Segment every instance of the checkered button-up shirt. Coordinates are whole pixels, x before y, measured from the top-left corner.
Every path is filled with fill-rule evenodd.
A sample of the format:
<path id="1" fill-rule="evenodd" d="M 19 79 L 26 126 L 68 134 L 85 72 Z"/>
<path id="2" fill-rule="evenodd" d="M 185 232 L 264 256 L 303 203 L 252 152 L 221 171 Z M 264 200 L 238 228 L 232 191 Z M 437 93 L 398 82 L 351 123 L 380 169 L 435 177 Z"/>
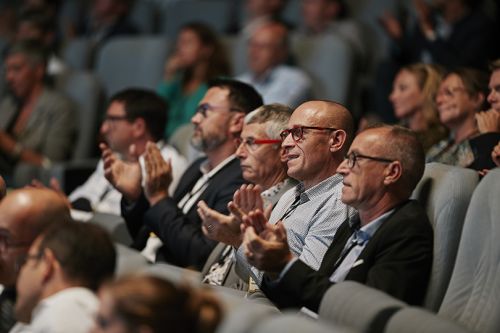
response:
<path id="1" fill-rule="evenodd" d="M 314 269 L 318 269 L 338 227 L 356 213 L 354 209 L 347 206 L 340 200 L 342 186 L 342 175 L 336 174 L 324 180 L 320 183 L 306 190 L 301 182 L 282 196 L 272 212 L 269 223 L 276 224 L 284 215 L 288 215 L 282 222 L 286 228 L 288 241 L 291 252 L 302 261 Z M 246 260 L 242 246 L 241 245 L 236 254 L 239 275 L 243 275 L 247 273 L 260 285 L 263 273 L 255 268 L 250 266 Z M 297 195 L 301 197 L 297 207 L 287 214 L 289 208 L 295 200 Z M 241 277 L 245 279 L 246 275 Z"/>

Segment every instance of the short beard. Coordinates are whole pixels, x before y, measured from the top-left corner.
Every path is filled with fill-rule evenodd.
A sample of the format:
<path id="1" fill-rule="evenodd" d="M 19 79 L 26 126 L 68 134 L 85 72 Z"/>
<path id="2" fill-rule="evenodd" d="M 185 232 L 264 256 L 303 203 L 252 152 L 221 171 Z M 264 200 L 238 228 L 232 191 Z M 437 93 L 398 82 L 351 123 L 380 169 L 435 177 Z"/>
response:
<path id="1" fill-rule="evenodd" d="M 191 145 L 197 150 L 201 152 L 209 152 L 214 150 L 219 147 L 227 141 L 227 135 L 223 134 L 219 134 L 221 135 L 213 136 L 208 138 L 204 138 L 200 136 L 193 136 L 190 141 Z"/>

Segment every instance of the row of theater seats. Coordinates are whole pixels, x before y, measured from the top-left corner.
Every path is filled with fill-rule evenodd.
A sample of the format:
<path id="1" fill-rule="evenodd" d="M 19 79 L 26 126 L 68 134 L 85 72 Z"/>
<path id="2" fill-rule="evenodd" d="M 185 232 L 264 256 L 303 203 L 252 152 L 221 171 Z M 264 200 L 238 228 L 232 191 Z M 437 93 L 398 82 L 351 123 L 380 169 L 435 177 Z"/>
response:
<path id="1" fill-rule="evenodd" d="M 272 307 L 253 303 L 241 297 L 238 292 L 220 288 L 215 289 L 227 306 L 228 314 L 218 332 L 384 332 L 388 333 L 405 332 L 439 333 L 444 332 L 500 332 L 500 275 L 498 271 L 500 262 L 500 244 L 497 240 L 500 233 L 500 168 L 491 170 L 479 184 L 476 171 L 434 163 L 426 164 L 425 174 L 412 195 L 424 205 L 434 230 L 434 258 L 429 288 L 422 308 L 412 307 L 381 292 L 352 281 L 346 281 L 332 286 L 325 295 L 319 308 L 319 320 L 314 322 L 297 313 L 278 314 Z M 119 266 L 121 273 L 145 270 L 179 283 L 188 282 L 197 284 L 201 280 L 198 273 L 165 264 L 148 265 L 139 253 L 121 246 Z M 128 244 L 131 240 L 120 217 L 98 214 L 91 220 L 109 229 L 116 242 Z"/>
<path id="2" fill-rule="evenodd" d="M 90 65 L 91 45 L 90 40 L 83 38 L 70 41 L 62 51 L 62 59 L 72 70 L 92 70 L 99 78 L 108 97 L 125 87 L 136 86 L 154 89 L 162 79 L 164 64 L 173 43 L 172 39 L 161 36 L 147 35 L 149 36 L 115 38 L 104 45 L 96 54 L 93 69 Z M 316 37 L 307 37 L 302 35 L 294 34 L 291 39 L 291 46 L 297 65 L 307 71 L 313 80 L 313 93 L 315 98 L 329 99 L 348 104 L 350 98 L 354 77 L 354 55 L 351 46 L 337 35 L 332 34 Z M 235 76 L 247 71 L 246 58 L 246 42 L 236 37 L 224 36 L 223 41 L 227 48 Z"/>

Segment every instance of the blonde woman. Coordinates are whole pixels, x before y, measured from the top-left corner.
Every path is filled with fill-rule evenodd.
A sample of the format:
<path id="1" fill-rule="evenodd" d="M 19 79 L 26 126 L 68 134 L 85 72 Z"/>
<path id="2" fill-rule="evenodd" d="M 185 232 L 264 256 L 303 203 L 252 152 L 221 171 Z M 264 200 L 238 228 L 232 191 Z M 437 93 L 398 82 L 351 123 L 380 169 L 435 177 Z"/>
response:
<path id="1" fill-rule="evenodd" d="M 417 63 L 403 67 L 395 78 L 392 92 L 389 97 L 394 109 L 395 116 L 400 120 L 402 124 L 416 132 L 426 152 L 432 146 L 447 136 L 447 130 L 440 122 L 436 103 L 435 101 L 442 78 L 442 70 L 437 66 L 427 64 Z"/>

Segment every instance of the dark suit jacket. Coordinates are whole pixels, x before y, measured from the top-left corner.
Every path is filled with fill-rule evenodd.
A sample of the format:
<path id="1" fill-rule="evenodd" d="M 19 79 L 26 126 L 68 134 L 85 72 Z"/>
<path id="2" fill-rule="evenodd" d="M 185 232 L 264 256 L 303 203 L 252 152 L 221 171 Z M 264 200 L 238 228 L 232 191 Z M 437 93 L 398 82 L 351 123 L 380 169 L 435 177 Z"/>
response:
<path id="1" fill-rule="evenodd" d="M 177 207 L 177 203 L 191 190 L 202 175 L 200 171 L 200 164 L 206 159 L 202 158 L 194 162 L 184 173 L 172 198 L 165 198 L 150 208 L 144 195 L 132 206 L 128 206 L 122 199 L 122 212 L 130 233 L 135 240 L 134 247 L 139 249 L 144 247 L 150 231 L 153 231 L 164 243 L 157 256 L 159 260 L 164 260 L 172 264 L 183 267 L 193 267 L 200 270 L 211 252 L 217 243 L 205 237 L 201 229 L 201 219 L 198 214 L 196 204 L 185 214 Z M 234 193 L 244 182 L 241 173 L 239 159 L 234 159 L 226 165 L 209 180 L 209 184 L 198 200 L 204 200 L 209 207 L 225 214 L 228 213 L 227 204 L 232 198 Z"/>
<path id="2" fill-rule="evenodd" d="M 433 231 L 425 212 L 416 201 L 408 201 L 398 207 L 394 213 L 380 226 L 359 256 L 357 261 L 363 259 L 363 263 L 351 269 L 345 280 L 353 280 L 383 291 L 410 304 L 421 304 L 427 288 L 432 263 L 433 241 Z M 315 271 L 298 259 L 278 283 L 273 283 L 266 277 L 263 283 L 262 289 L 270 299 L 280 307 L 300 307 L 304 306 L 316 312 L 323 296 L 332 283 L 329 279 L 333 272 L 333 267 L 352 232 L 347 221 L 340 226 L 328 250 L 318 271 Z"/>

